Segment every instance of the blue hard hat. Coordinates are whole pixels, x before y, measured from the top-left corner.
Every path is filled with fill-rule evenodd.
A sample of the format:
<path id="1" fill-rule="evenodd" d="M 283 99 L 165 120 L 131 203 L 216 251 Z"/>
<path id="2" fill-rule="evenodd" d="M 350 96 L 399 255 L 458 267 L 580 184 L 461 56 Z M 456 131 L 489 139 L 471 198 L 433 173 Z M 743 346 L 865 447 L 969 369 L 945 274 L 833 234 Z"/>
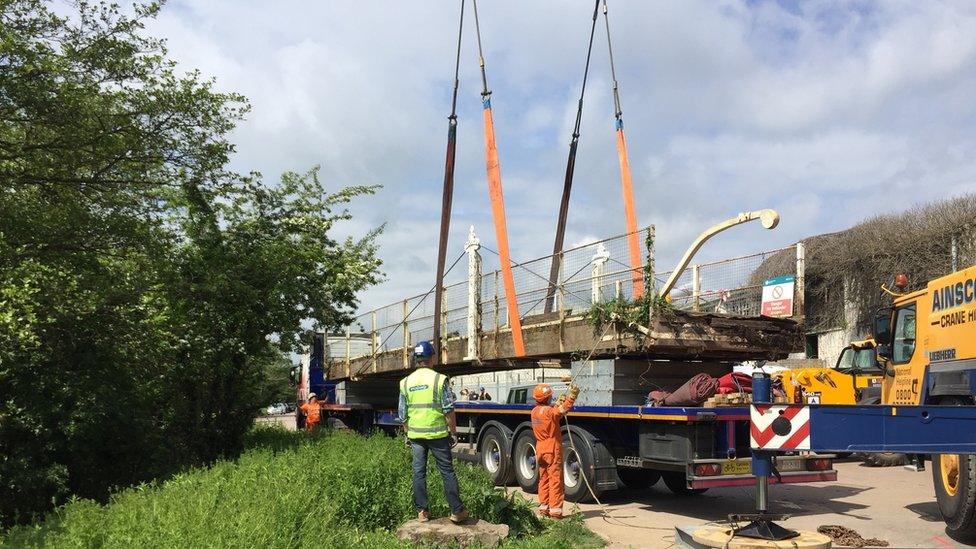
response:
<path id="1" fill-rule="evenodd" d="M 418 343 L 414 349 L 414 356 L 418 358 L 427 358 L 433 356 L 435 352 L 434 347 L 431 341 L 423 341 Z"/>

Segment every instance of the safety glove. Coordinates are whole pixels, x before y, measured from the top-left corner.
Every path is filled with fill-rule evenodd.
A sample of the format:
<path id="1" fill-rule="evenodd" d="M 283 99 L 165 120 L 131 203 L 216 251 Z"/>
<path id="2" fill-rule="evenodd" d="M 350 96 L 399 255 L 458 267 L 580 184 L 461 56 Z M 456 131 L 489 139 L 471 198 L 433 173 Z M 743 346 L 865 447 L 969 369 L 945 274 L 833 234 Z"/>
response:
<path id="1" fill-rule="evenodd" d="M 569 390 L 569 394 L 571 399 L 575 400 L 578 396 L 580 392 L 580 388 L 578 386 L 574 385 L 570 385 Z"/>

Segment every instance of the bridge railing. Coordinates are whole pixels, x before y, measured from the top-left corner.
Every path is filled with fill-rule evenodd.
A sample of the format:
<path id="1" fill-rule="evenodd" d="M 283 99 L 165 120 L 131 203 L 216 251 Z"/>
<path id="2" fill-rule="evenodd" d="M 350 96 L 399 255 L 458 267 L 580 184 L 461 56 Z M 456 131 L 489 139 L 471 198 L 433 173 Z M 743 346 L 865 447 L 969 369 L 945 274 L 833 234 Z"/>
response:
<path id="1" fill-rule="evenodd" d="M 442 338 L 467 338 L 470 332 L 483 333 L 508 329 L 508 311 L 501 273 L 497 270 L 481 273 L 481 258 L 484 253 L 495 254 L 494 250 L 480 244 L 472 231 L 466 244 L 468 276 L 465 280 L 445 286 L 442 296 L 441 319 L 434 319 L 434 291 L 416 296 L 358 315 L 349 328 L 346 339 L 365 333 L 370 342 L 364 355 L 362 345 L 331 350 L 332 360 L 349 360 L 399 349 L 405 367 L 409 366 L 413 347 L 417 342 L 432 339 L 435 322 L 440 322 Z M 646 280 L 649 292 L 662 286 L 671 273 L 654 270 L 654 226 L 638 231 L 644 260 L 639 269 L 632 269 L 629 262 L 628 233 L 566 249 L 561 255 L 558 282 L 550 286 L 549 275 L 553 257 L 549 256 L 523 262 L 513 262 L 512 268 L 520 317 L 524 327 L 584 313 L 595 305 L 615 299 L 633 300 L 635 278 Z M 803 245 L 799 244 L 724 260 L 692 265 L 683 271 L 670 295 L 671 303 L 676 309 L 742 316 L 760 316 L 763 280 L 785 275 L 795 275 L 802 300 Z M 469 355 L 479 353 L 471 342 L 479 338 L 469 338 Z M 793 310 L 802 312 L 802 301 Z M 476 311 L 471 311 L 470 303 L 475 303 Z M 644 271 L 655 273 L 648 277 Z"/>

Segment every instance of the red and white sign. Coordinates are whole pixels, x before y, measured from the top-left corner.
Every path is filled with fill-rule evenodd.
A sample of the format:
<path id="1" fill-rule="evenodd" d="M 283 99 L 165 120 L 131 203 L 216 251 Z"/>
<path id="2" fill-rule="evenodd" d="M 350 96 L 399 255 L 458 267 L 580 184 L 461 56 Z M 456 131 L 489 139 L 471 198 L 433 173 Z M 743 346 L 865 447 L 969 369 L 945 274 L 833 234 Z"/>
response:
<path id="1" fill-rule="evenodd" d="M 775 278 L 764 281 L 762 292 L 761 314 L 764 316 L 775 317 L 789 317 L 793 316 L 794 291 L 795 283 L 795 277 L 789 275 Z"/>
<path id="2" fill-rule="evenodd" d="M 808 407 L 797 405 L 779 405 L 755 404 L 751 407 L 750 428 L 751 448 L 756 449 L 783 450 L 810 450 L 810 412 Z"/>

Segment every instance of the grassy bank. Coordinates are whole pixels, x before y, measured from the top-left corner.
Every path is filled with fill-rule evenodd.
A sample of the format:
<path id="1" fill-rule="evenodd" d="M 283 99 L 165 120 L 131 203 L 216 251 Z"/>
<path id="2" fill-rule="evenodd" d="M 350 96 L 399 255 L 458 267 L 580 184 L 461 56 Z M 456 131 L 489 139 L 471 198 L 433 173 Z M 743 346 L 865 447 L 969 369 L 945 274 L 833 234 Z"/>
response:
<path id="1" fill-rule="evenodd" d="M 401 546 L 392 533 L 401 523 L 414 517 L 410 492 L 410 454 L 401 441 L 382 436 L 363 437 L 347 433 L 320 434 L 314 437 L 267 428 L 254 431 L 250 438 L 250 450 L 235 462 L 219 462 L 209 468 L 189 471 L 158 485 L 143 486 L 118 492 L 106 506 L 80 499 L 59 508 L 40 524 L 8 531 L 4 543 L 13 546 L 119 547 L 124 546 L 227 546 L 302 547 L 316 545 L 383 547 Z M 479 468 L 461 465 L 457 467 L 463 501 L 475 517 L 509 524 L 516 536 L 505 543 L 507 547 L 599 547 L 601 541 L 584 527 L 579 519 L 554 524 L 542 522 L 533 515 L 533 504 L 492 487 L 487 475 Z M 442 494 L 440 476 L 432 472 L 429 476 L 432 515 L 445 517 L 449 511 Z"/>

